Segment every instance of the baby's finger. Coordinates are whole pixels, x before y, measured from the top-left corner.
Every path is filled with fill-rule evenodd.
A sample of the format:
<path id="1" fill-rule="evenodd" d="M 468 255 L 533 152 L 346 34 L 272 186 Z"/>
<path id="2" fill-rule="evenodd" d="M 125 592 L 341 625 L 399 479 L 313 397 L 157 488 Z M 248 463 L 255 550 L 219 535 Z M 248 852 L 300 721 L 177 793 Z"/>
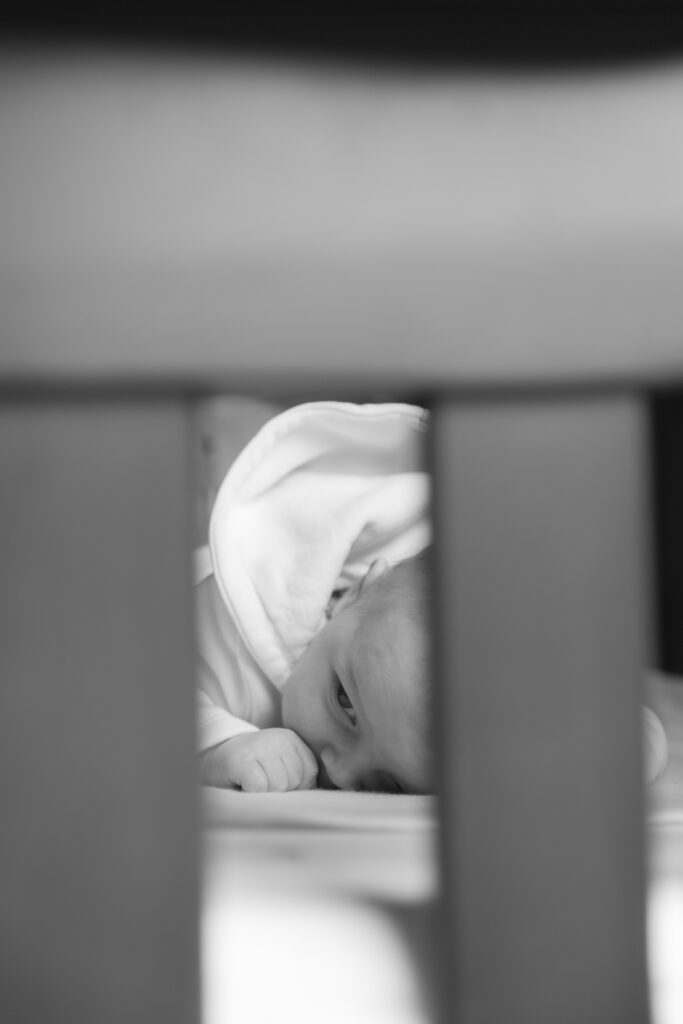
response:
<path id="1" fill-rule="evenodd" d="M 287 773 L 287 790 L 296 790 L 302 788 L 302 783 L 304 779 L 304 767 L 303 762 L 298 750 L 294 748 L 283 754 L 283 763 Z"/>
<path id="2" fill-rule="evenodd" d="M 314 754 L 306 744 L 302 741 L 297 750 L 297 755 L 293 773 L 293 784 L 290 788 L 297 789 L 311 789 L 316 787 L 318 772 L 318 764 Z"/>
<path id="3" fill-rule="evenodd" d="M 241 763 L 236 772 L 235 783 L 241 786 L 242 790 L 246 792 L 266 792 L 269 788 L 267 775 L 264 769 L 260 763 L 254 760 L 248 760 Z"/>
<path id="4" fill-rule="evenodd" d="M 267 775 L 268 787 L 268 792 L 283 792 L 289 789 L 289 774 L 285 763 L 281 755 L 271 755 L 264 764 L 264 769 Z"/>

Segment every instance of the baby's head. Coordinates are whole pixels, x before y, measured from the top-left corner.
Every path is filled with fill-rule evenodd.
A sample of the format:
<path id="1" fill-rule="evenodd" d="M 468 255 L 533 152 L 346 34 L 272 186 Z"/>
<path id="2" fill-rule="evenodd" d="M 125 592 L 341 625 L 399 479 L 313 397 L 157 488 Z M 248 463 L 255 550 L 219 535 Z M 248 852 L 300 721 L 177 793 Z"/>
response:
<path id="1" fill-rule="evenodd" d="M 319 784 L 351 789 L 420 793 L 432 791 L 433 771 L 431 741 L 431 678 L 429 628 L 429 585 L 426 552 L 390 568 L 381 560 L 373 564 L 364 578 L 348 591 L 325 628 L 315 637 L 292 672 L 283 690 L 283 724 L 298 733 L 315 753 L 321 766 Z"/>

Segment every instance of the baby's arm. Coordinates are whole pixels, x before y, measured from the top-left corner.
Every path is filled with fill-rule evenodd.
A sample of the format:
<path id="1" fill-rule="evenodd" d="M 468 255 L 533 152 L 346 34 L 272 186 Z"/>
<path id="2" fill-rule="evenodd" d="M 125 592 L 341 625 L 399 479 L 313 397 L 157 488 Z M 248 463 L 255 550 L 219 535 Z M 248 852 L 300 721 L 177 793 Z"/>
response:
<path id="1" fill-rule="evenodd" d="M 299 789 L 310 789 L 316 786 L 318 767 L 314 753 L 295 732 L 282 728 L 271 728 L 233 736 L 209 750 L 202 759 L 200 772 L 201 780 L 204 784 L 226 788 L 237 787 L 250 792 L 280 792 Z"/>
<path id="2" fill-rule="evenodd" d="M 260 792 L 315 788 L 319 766 L 314 755 L 297 733 L 281 728 L 258 729 L 256 725 L 233 714 L 227 709 L 217 677 L 205 659 L 199 654 L 196 665 L 197 736 L 200 755 L 199 768 L 199 781 L 204 784 L 226 788 L 239 787 L 246 791 Z"/>

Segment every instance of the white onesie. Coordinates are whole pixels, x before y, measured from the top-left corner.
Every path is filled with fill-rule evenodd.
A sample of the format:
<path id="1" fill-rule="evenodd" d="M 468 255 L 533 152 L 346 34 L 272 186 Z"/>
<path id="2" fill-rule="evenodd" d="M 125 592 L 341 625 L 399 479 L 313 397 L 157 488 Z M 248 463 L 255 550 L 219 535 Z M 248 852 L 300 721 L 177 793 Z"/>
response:
<path id="1" fill-rule="evenodd" d="M 315 402 L 291 408 L 268 422 L 234 461 L 219 490 L 209 523 L 209 543 L 195 554 L 195 604 L 197 649 L 199 750 L 205 750 L 240 732 L 280 725 L 280 692 L 294 664 L 325 622 L 325 609 L 332 593 L 360 578 L 375 558 L 383 556 L 391 565 L 420 552 L 430 543 L 429 486 L 424 447 L 429 415 L 421 408 L 404 404 L 360 405 L 337 402 Z"/>

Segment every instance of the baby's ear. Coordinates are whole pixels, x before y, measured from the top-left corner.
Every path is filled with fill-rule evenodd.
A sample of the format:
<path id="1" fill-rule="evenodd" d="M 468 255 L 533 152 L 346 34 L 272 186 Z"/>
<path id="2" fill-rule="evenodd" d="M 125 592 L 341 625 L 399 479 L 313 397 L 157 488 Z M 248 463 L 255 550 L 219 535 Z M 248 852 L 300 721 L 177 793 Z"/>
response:
<path id="1" fill-rule="evenodd" d="M 366 587 L 379 580 L 389 569 L 389 564 L 385 558 L 379 557 L 373 561 L 365 574 L 359 582 L 359 594 L 363 592 Z"/>
<path id="2" fill-rule="evenodd" d="M 389 564 L 385 558 L 380 557 L 373 561 L 363 577 L 353 583 L 336 604 L 332 610 L 331 617 L 333 617 L 345 608 L 353 604 L 365 590 L 369 586 L 381 578 L 389 570 Z"/>

